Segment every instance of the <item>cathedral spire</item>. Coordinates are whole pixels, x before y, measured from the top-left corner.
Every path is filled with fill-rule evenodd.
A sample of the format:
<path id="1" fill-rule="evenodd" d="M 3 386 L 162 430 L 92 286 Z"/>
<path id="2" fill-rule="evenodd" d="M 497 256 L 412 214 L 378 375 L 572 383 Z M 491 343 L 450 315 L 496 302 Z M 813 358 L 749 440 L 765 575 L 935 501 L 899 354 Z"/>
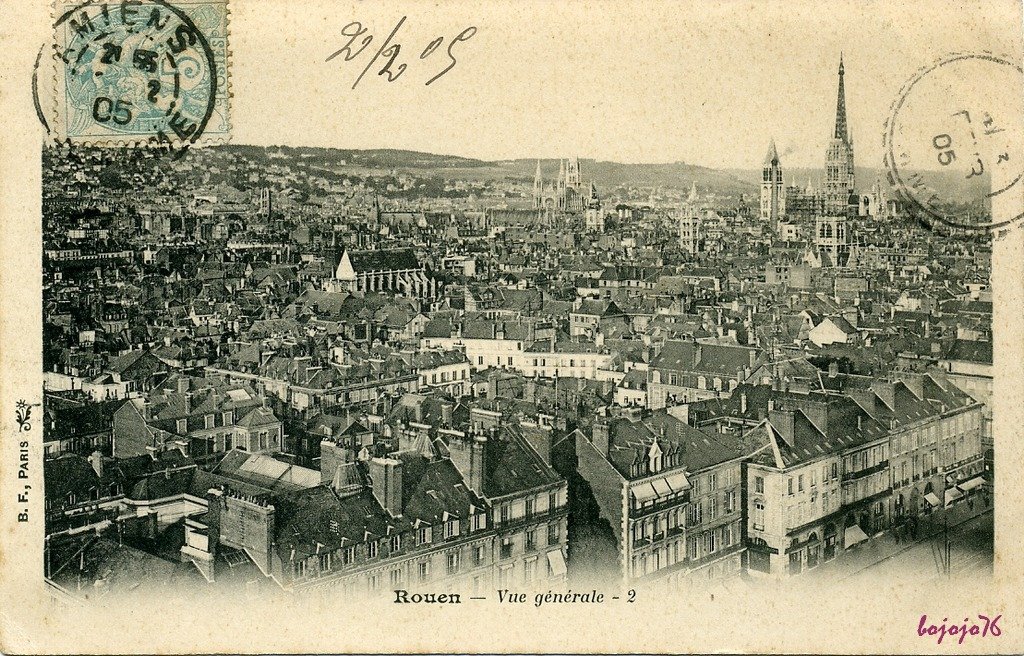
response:
<path id="1" fill-rule="evenodd" d="M 845 100 L 844 73 L 843 57 L 841 53 L 838 72 L 839 74 L 838 93 L 836 111 L 836 117 L 834 138 L 843 140 L 845 142 L 849 141 L 848 133 Z"/>

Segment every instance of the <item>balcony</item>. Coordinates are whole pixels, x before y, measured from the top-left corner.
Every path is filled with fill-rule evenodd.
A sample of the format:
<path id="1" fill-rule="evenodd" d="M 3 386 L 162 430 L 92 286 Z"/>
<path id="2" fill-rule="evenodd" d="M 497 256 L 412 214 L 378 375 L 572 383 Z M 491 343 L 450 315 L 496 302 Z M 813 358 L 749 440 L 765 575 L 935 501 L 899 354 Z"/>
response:
<path id="1" fill-rule="evenodd" d="M 888 469 L 889 464 L 889 460 L 883 460 L 875 465 L 863 469 L 850 472 L 845 472 L 842 477 L 842 482 L 844 483 L 862 478 L 879 472 Z"/>

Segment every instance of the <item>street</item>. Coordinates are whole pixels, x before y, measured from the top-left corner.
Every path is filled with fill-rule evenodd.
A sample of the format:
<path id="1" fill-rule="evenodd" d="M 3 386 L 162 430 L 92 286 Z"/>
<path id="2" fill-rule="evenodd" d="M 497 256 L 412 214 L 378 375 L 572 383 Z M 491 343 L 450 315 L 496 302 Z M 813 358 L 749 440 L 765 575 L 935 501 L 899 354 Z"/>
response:
<path id="1" fill-rule="evenodd" d="M 954 578 L 967 578 L 991 575 L 993 570 L 993 548 L 994 530 L 993 513 L 987 512 L 950 528 L 948 534 L 951 545 L 951 559 L 950 576 Z M 894 580 L 930 581 L 942 578 L 944 574 L 943 560 L 945 538 L 941 530 L 936 534 L 918 543 L 857 571 L 854 576 L 866 575 L 879 576 Z"/>

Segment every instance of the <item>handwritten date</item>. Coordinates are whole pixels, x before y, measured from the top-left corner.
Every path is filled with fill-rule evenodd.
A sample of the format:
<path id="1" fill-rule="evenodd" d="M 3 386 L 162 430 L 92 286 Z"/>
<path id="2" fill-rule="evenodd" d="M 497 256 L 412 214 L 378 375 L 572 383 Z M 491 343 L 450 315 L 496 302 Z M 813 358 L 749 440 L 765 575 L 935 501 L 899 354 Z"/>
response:
<path id="1" fill-rule="evenodd" d="M 354 90 L 366 74 L 377 66 L 377 76 L 386 76 L 387 82 L 396 82 L 406 71 L 409 64 L 398 61 L 403 45 L 393 41 L 408 17 L 403 16 L 370 59 L 352 85 Z M 340 57 L 347 63 L 354 60 L 367 50 L 375 38 L 359 21 L 353 21 L 343 27 L 340 34 L 348 39 L 345 44 L 326 58 L 325 63 Z M 455 56 L 455 50 L 459 43 L 467 41 L 477 33 L 477 27 L 469 26 L 448 41 L 446 48 L 447 59 L 446 66 L 426 81 L 424 85 L 429 86 L 454 68 L 458 61 Z M 427 60 L 445 44 L 445 37 L 439 36 L 429 42 L 419 54 L 419 60 Z"/>

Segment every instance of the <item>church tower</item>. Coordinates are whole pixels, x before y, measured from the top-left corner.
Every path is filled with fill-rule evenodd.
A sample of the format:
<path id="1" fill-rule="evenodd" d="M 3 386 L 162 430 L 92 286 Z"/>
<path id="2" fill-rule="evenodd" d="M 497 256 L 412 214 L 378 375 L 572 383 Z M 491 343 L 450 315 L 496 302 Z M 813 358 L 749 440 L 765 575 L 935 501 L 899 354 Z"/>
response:
<path id="1" fill-rule="evenodd" d="M 763 175 L 761 185 L 761 200 L 760 207 L 762 220 L 767 222 L 773 232 L 777 231 L 778 222 L 785 214 L 785 191 L 781 166 L 774 140 L 772 140 L 765 158 L 763 166 Z"/>
<path id="2" fill-rule="evenodd" d="M 566 174 L 566 186 L 573 189 L 582 190 L 582 177 L 579 157 L 573 157 L 568 163 Z"/>
<path id="3" fill-rule="evenodd" d="M 533 192 L 534 208 L 541 208 L 543 205 L 543 181 L 539 159 L 537 161 L 535 176 L 534 181 Z"/>
<path id="4" fill-rule="evenodd" d="M 843 61 L 841 55 L 838 71 L 839 75 L 835 127 L 827 152 L 824 197 L 825 214 L 832 216 L 846 216 L 849 210 L 850 197 L 855 191 L 854 157 L 853 141 L 848 129 L 846 111 Z"/>

